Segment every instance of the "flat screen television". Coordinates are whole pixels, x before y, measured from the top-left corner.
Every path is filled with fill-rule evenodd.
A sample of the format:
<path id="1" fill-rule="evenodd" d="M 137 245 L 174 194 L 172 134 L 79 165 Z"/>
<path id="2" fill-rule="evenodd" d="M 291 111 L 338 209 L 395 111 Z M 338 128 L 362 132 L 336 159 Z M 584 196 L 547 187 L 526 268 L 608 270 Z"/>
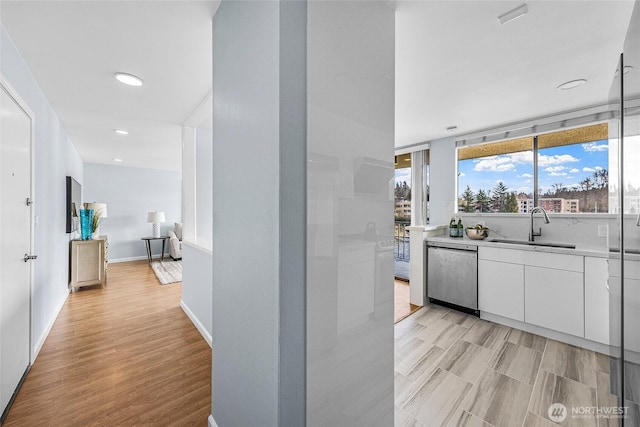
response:
<path id="1" fill-rule="evenodd" d="M 71 233 L 77 231 L 79 228 L 79 211 L 81 207 L 82 194 L 81 191 L 81 186 L 72 176 L 66 176 L 66 232 Z"/>

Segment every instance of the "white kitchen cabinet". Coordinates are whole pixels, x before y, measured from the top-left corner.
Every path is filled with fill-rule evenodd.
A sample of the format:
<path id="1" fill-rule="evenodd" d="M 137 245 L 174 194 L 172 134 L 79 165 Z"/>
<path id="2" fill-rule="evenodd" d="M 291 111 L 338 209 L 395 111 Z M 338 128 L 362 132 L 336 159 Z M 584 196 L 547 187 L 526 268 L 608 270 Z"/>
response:
<path id="1" fill-rule="evenodd" d="M 520 321 L 524 321 L 524 308 L 525 304 L 524 287 L 524 265 L 501 262 L 484 259 L 478 260 L 478 293 L 479 311 L 486 312 Z"/>
<path id="2" fill-rule="evenodd" d="M 609 288 L 608 284 L 609 272 L 609 260 L 605 258 L 585 257 L 584 267 L 585 307 L 585 338 L 605 344 L 609 344 Z"/>
<path id="3" fill-rule="evenodd" d="M 525 270 L 525 322 L 580 337 L 584 337 L 584 277 L 582 271 L 572 271 L 526 265 Z M 583 258 L 578 256 L 569 256 L 577 259 L 569 261 L 571 266 L 577 265 L 577 260 Z"/>
<path id="4" fill-rule="evenodd" d="M 636 332 L 637 326 L 632 323 L 629 319 L 637 319 L 640 314 L 640 261 L 628 255 L 624 263 L 624 327 L 625 332 L 624 337 L 625 357 L 635 363 L 640 364 L 640 334 Z M 620 298 L 620 277 L 621 275 L 619 259 L 611 259 L 609 266 L 609 281 L 611 292 L 616 292 L 618 295 L 612 295 L 615 304 L 619 304 Z M 611 345 L 620 346 L 620 339 L 616 336 L 610 336 Z M 617 313 L 618 317 L 621 309 L 617 308 Z M 617 329 L 620 327 L 618 319 L 618 326 L 611 329 Z"/>

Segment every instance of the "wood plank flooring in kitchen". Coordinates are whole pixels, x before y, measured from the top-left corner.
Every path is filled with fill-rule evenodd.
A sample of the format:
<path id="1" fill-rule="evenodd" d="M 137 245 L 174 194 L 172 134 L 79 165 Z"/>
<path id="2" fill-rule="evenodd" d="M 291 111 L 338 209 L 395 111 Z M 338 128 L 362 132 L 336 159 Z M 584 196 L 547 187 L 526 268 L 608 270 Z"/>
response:
<path id="1" fill-rule="evenodd" d="M 400 427 L 480 426 L 489 427 L 544 427 L 558 425 L 551 422 L 548 415 L 549 405 L 560 402 L 569 409 L 562 426 L 618 426 L 617 420 L 590 417 L 574 418 L 570 412 L 573 407 L 595 408 L 617 406 L 615 397 L 608 393 L 608 356 L 487 321 L 436 305 L 428 305 L 395 325 L 395 426 Z"/>
<path id="2" fill-rule="evenodd" d="M 2 426 L 167 426 L 206 425 L 211 405 L 211 349 L 180 307 L 181 283 L 161 286 L 146 261 L 109 264 L 107 287 L 85 287 L 69 296 Z"/>

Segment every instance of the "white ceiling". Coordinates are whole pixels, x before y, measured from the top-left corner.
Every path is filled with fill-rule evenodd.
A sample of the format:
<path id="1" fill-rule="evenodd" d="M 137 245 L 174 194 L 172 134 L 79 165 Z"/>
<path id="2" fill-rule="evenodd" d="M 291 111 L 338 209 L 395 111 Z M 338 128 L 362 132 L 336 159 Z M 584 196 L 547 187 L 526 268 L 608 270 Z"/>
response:
<path id="1" fill-rule="evenodd" d="M 399 1 L 396 10 L 396 147 L 432 140 L 448 136 L 465 134 L 493 127 L 606 102 L 633 8 L 633 1 L 536 1 L 528 0 L 528 14 L 502 26 L 497 17 L 521 5 L 524 1 Z M 576 79 L 588 79 L 586 84 L 571 90 L 557 91 L 557 85 Z M 447 126 L 458 126 L 456 133 L 446 132 Z"/>
<path id="2" fill-rule="evenodd" d="M 452 136 L 445 128 L 456 124 L 458 135 L 509 123 L 605 102 L 630 18 L 634 1 L 527 1 L 529 14 L 501 27 L 496 18 L 523 3 L 519 1 L 397 1 L 396 7 L 396 147 Z M 180 170 L 181 125 L 211 91 L 211 20 L 219 1 L 151 1 L 23 1 L 0 0 L 0 18 L 62 122 L 71 139 L 85 162 L 114 164 L 112 158 L 122 158 L 124 166 Z M 146 83 L 140 88 L 125 87 L 111 78 L 117 70 L 141 76 Z M 569 91 L 556 91 L 558 84 L 580 78 L 588 79 L 588 84 Z M 129 136 L 119 136 L 111 131 L 117 127 L 131 131 Z"/>
<path id="3" fill-rule="evenodd" d="M 219 1 L 1 1 L 0 16 L 3 25 L 21 53 L 84 161 L 89 162 L 173 170 L 181 170 L 181 125 L 211 91 L 212 66 L 211 59 L 211 20 Z M 120 84 L 112 76 L 118 70 L 140 76 L 146 83 L 141 87 L 131 87 Z M 114 128 L 127 129 L 131 134 L 123 136 L 113 133 Z M 121 158 L 123 163 L 114 163 L 112 158 Z"/>

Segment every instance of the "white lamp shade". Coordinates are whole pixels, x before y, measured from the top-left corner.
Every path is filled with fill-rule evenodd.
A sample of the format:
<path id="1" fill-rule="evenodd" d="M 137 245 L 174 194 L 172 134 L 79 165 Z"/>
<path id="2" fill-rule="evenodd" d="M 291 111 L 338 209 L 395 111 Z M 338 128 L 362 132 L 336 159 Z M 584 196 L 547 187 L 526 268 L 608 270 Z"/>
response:
<path id="1" fill-rule="evenodd" d="M 147 218 L 147 222 L 150 223 L 163 223 L 166 221 L 165 218 L 165 213 L 161 211 L 157 211 L 153 212 L 149 212 Z"/>
<path id="2" fill-rule="evenodd" d="M 93 209 L 94 213 L 94 215 L 99 217 L 102 218 L 106 218 L 107 216 L 107 207 L 106 203 L 100 203 L 95 202 L 91 203 L 85 203 L 86 210 L 87 209 Z"/>

